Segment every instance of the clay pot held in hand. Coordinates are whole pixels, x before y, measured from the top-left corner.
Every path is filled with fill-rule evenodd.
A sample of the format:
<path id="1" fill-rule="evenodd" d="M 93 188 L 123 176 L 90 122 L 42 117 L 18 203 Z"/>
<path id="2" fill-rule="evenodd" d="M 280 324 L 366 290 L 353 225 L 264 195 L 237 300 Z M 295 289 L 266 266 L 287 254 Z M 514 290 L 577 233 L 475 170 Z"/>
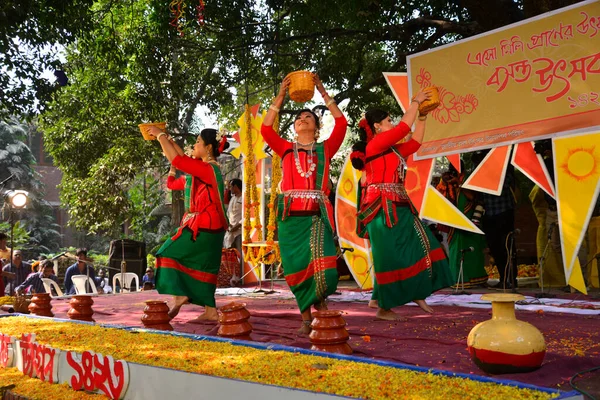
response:
<path id="1" fill-rule="evenodd" d="M 314 318 L 311 325 L 312 329 L 309 337 L 312 345 L 311 349 L 315 350 L 349 355 L 352 354 L 352 349 L 347 342 L 349 339 L 349 334 L 346 328 L 346 323 L 342 316 L 342 312 L 337 310 L 326 310 L 313 313 Z"/>
<path id="2" fill-rule="evenodd" d="M 245 303 L 232 302 L 220 308 L 218 336 L 234 338 L 235 339 L 250 340 L 250 334 L 252 331 L 252 326 L 248 321 L 250 317 L 250 314 L 245 307 Z"/>
<path id="3" fill-rule="evenodd" d="M 170 323 L 170 318 L 168 314 L 169 308 L 166 301 L 155 300 L 145 301 L 144 315 L 140 318 L 145 328 L 159 330 L 168 330 L 172 332 L 173 328 Z"/>
<path id="4" fill-rule="evenodd" d="M 55 317 L 51 310 L 52 306 L 51 305 L 51 299 L 49 293 L 37 293 L 39 294 L 34 294 L 28 307 L 28 309 L 32 314 L 40 316 Z"/>
<path id="5" fill-rule="evenodd" d="M 71 307 L 67 313 L 70 319 L 84 321 L 95 322 L 92 317 L 94 312 L 92 306 L 94 303 L 91 295 L 76 295 L 71 298 L 69 303 Z"/>

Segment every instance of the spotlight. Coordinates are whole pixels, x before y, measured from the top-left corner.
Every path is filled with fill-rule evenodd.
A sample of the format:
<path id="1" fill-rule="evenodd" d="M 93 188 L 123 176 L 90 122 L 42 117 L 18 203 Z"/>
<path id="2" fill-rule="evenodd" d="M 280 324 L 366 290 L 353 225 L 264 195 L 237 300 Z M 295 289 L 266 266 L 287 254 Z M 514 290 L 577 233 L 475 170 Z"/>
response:
<path id="1" fill-rule="evenodd" d="M 28 191 L 20 190 L 11 190 L 6 193 L 6 201 L 10 204 L 12 208 L 19 209 L 25 208 L 27 204 L 29 195 Z"/>

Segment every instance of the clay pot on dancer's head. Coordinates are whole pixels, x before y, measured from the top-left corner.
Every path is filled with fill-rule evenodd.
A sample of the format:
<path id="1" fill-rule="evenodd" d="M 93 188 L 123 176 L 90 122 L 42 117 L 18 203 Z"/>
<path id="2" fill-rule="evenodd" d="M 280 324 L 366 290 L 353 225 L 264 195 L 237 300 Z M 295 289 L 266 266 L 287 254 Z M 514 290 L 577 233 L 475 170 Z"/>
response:
<path id="1" fill-rule="evenodd" d="M 235 339 L 247 340 L 251 340 L 250 335 L 252 331 L 252 326 L 248 321 L 250 317 L 250 313 L 247 311 L 245 303 L 232 302 L 220 308 L 218 335 Z"/>
<path id="2" fill-rule="evenodd" d="M 151 329 L 172 331 L 173 329 L 170 323 L 171 318 L 168 316 L 169 308 L 166 301 L 156 300 L 150 300 L 145 302 L 144 314 L 141 319 L 142 322 L 145 328 Z"/>
<path id="3" fill-rule="evenodd" d="M 338 310 L 325 310 L 313 313 L 314 318 L 311 325 L 312 330 L 309 336 L 312 345 L 311 349 L 314 350 L 348 355 L 352 353 L 352 349 L 348 343 L 349 338 L 349 334 L 346 328 L 346 323 L 342 316 L 342 312 Z"/>

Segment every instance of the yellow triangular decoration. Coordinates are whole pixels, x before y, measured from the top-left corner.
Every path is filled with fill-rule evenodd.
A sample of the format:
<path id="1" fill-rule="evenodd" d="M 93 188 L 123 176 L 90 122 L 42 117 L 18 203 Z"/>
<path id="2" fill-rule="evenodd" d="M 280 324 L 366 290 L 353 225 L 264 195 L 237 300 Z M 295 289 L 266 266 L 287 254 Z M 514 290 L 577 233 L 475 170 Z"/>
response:
<path id="1" fill-rule="evenodd" d="M 480 234 L 484 233 L 468 218 L 437 190 L 430 185 L 426 188 L 425 197 L 421 211 L 420 216 L 425 219 L 451 226 L 467 231 Z"/>

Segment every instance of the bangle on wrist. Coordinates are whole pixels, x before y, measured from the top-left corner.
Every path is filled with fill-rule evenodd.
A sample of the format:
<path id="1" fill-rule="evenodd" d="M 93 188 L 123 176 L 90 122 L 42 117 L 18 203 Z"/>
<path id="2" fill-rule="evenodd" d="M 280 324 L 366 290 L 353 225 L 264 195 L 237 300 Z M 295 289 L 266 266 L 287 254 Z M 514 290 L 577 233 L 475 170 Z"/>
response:
<path id="1" fill-rule="evenodd" d="M 167 134 L 166 132 L 162 132 L 158 134 L 156 138 L 158 139 L 156 140 L 160 140 L 160 139 L 163 135 L 167 135 Z"/>
<path id="2" fill-rule="evenodd" d="M 278 113 L 280 112 L 280 108 L 279 108 L 276 106 L 272 104 L 271 104 L 269 108 L 270 109 Z"/>
<path id="3" fill-rule="evenodd" d="M 325 106 L 329 108 L 331 105 L 336 103 L 334 99 L 332 97 L 330 100 L 326 102 Z"/>
<path id="4" fill-rule="evenodd" d="M 425 121 L 427 119 L 427 115 L 426 114 L 424 115 L 420 115 L 418 118 L 419 121 Z"/>
<path id="5" fill-rule="evenodd" d="M 416 102 L 420 107 L 421 103 L 421 102 L 416 99 L 414 99 L 410 102 L 413 103 L 411 102 Z"/>
<path id="6" fill-rule="evenodd" d="M 169 172 L 168 176 L 175 177 L 176 175 L 176 173 L 174 172 Z"/>

